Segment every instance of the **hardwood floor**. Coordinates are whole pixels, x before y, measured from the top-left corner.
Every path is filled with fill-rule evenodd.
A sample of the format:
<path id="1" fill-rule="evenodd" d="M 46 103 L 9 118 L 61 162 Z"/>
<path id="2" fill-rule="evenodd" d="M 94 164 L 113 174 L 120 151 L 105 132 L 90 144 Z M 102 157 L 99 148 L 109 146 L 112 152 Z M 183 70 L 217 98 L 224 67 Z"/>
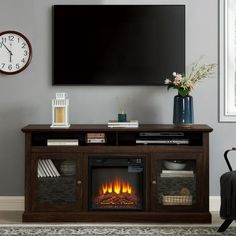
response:
<path id="1" fill-rule="evenodd" d="M 0 211 L 0 224 L 17 224 L 22 223 L 22 213 L 24 212 L 18 211 Z"/>
<path id="2" fill-rule="evenodd" d="M 0 211 L 0 224 L 23 224 L 22 221 L 22 213 L 24 212 L 18 211 Z M 211 212 L 212 216 L 212 224 L 220 226 L 223 222 L 219 215 L 219 212 Z M 236 223 L 234 222 L 231 224 L 236 226 Z"/>

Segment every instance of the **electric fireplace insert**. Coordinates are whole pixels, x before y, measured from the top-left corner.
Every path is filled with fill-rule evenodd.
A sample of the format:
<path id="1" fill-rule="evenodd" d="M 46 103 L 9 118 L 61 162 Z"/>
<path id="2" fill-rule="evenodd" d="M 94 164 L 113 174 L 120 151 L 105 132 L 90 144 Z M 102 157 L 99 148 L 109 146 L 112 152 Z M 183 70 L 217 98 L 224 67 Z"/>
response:
<path id="1" fill-rule="evenodd" d="M 135 156 L 129 157 L 117 156 L 107 157 L 98 156 L 94 157 L 89 157 L 89 210 L 143 210 L 143 200 L 144 166 L 144 158 Z"/>

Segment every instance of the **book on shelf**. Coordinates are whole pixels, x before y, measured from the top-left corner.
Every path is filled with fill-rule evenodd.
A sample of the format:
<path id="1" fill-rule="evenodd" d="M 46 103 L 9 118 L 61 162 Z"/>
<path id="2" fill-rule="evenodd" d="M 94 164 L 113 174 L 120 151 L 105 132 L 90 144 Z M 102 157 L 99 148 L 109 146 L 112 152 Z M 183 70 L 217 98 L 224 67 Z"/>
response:
<path id="1" fill-rule="evenodd" d="M 48 174 L 45 169 L 40 159 L 38 162 L 38 171 L 39 169 L 42 174 L 42 177 L 48 177 Z"/>
<path id="2" fill-rule="evenodd" d="M 38 177 L 46 177 L 46 176 L 44 172 L 38 162 Z"/>
<path id="3" fill-rule="evenodd" d="M 50 172 L 51 177 L 57 177 L 57 176 L 53 169 L 51 165 L 51 163 L 49 163 L 49 159 L 44 159 L 46 160 L 43 160 L 45 164 L 48 168 Z"/>
<path id="4" fill-rule="evenodd" d="M 113 128 L 135 128 L 139 127 L 139 123 L 138 120 L 132 120 L 124 122 L 119 122 L 116 120 L 110 120 L 108 123 L 108 127 Z"/>
<path id="5" fill-rule="evenodd" d="M 51 159 L 41 159 L 39 160 L 38 161 L 38 177 L 59 177 L 60 175 L 57 169 Z"/>
<path id="6" fill-rule="evenodd" d="M 40 162 L 43 169 L 46 175 L 46 177 L 53 177 L 53 176 L 50 170 L 47 165 L 46 166 L 45 160 L 42 159 L 38 161 Z"/>
<path id="7" fill-rule="evenodd" d="M 160 177 L 167 177 L 165 178 L 172 177 L 194 177 L 194 171 L 192 170 L 162 170 L 161 175 L 160 173 Z"/>
<path id="8" fill-rule="evenodd" d="M 50 164 L 57 178 L 58 177 L 60 176 L 60 174 L 57 169 L 55 165 L 54 164 L 51 159 L 48 159 L 48 161 Z"/>
<path id="9" fill-rule="evenodd" d="M 79 144 L 79 140 L 77 139 L 48 139 L 47 142 L 47 146 L 78 146 Z"/>

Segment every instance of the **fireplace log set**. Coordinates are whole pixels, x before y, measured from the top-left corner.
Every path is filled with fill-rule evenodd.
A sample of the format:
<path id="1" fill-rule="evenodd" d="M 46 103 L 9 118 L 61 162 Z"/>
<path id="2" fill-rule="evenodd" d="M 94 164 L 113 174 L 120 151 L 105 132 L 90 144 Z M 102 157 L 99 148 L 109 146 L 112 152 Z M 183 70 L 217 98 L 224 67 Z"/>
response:
<path id="1" fill-rule="evenodd" d="M 118 194 L 114 193 L 109 193 L 107 194 L 102 194 L 95 198 L 95 203 L 98 208 L 103 208 L 107 209 L 112 208 L 137 208 L 139 204 L 137 203 L 139 202 L 137 196 L 131 194 L 125 193 Z"/>

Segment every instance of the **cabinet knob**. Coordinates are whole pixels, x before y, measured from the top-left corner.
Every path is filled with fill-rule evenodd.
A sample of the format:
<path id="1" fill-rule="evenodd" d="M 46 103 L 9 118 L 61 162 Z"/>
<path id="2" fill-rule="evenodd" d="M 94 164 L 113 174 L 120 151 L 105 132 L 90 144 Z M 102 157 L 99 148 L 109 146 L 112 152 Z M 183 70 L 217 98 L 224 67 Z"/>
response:
<path id="1" fill-rule="evenodd" d="M 81 185 L 82 183 L 81 179 L 80 181 L 79 179 L 77 182 L 78 185 Z"/>
<path id="2" fill-rule="evenodd" d="M 153 180 L 152 183 L 153 184 L 155 185 L 156 184 L 156 180 Z"/>

